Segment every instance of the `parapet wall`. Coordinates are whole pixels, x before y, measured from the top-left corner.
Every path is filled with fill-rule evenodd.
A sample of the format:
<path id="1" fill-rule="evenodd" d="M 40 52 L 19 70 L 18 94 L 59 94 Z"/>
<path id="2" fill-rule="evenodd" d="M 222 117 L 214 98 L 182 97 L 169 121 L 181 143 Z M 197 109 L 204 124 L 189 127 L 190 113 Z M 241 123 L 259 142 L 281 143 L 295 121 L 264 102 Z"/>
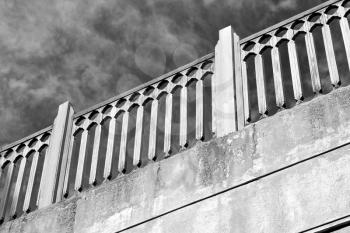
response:
<path id="1" fill-rule="evenodd" d="M 10 233 L 24 232 L 28 233 L 65 232 L 87 233 L 108 232 L 206 232 L 210 233 L 221 232 L 336 232 L 323 230 L 331 227 L 336 230 L 339 225 L 346 227 L 350 208 L 350 118 L 350 87 L 345 87 L 262 120 L 227 136 L 198 144 L 194 147 L 161 161 L 151 163 L 144 167 L 94 188 L 80 193 L 64 201 L 22 216 L 17 219 L 3 224 L 0 228 L 1 233 Z"/>

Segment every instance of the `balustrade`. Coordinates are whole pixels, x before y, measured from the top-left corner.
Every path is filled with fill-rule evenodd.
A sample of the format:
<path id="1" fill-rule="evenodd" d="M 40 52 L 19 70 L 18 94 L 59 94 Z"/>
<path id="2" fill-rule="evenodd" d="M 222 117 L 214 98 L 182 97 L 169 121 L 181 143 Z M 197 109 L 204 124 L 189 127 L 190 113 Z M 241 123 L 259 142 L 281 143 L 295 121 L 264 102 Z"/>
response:
<path id="1" fill-rule="evenodd" d="M 0 221 L 13 218 L 24 212 L 28 212 L 37 208 L 38 193 L 40 180 L 43 179 L 42 174 L 42 167 L 46 154 L 46 149 L 49 145 L 51 130 L 51 128 L 49 127 L 15 143 L 2 148 L 0 155 L 0 189 L 1 193 L 0 200 Z"/>
<path id="2" fill-rule="evenodd" d="M 305 99 L 305 85 L 311 85 L 313 93 L 318 94 L 322 91 L 321 79 L 319 69 L 320 69 L 315 45 L 314 30 L 317 27 L 321 27 L 322 35 L 321 41 L 316 41 L 323 44 L 325 52 L 330 81 L 334 88 L 338 87 L 341 83 L 338 68 L 334 46 L 335 42 L 331 31 L 330 22 L 335 19 L 339 20 L 342 36 L 342 38 L 336 38 L 336 42 L 344 43 L 347 60 L 349 65 L 350 43 L 349 25 L 347 17 L 350 9 L 350 5 L 349 1 L 329 1 L 325 3 L 253 35 L 245 39 L 241 40 L 242 73 L 244 100 L 245 124 L 250 123 L 254 102 L 252 99 L 257 98 L 258 105 L 256 110 L 262 118 L 269 114 L 266 97 L 269 94 L 265 87 L 270 84 L 264 68 L 262 55 L 266 49 L 271 49 L 271 58 L 272 62 L 274 97 L 275 101 L 274 105 L 281 109 L 285 108 L 286 104 L 286 97 L 284 92 L 285 80 L 283 77 L 286 72 L 290 72 L 292 80 L 293 97 L 298 104 Z M 280 46 L 282 42 L 287 42 L 288 56 L 290 71 L 282 70 L 281 65 Z M 307 60 L 310 80 L 301 77 L 301 67 L 304 63 L 303 57 L 307 57 Z M 255 77 L 248 76 L 247 73 L 251 67 L 247 67 L 247 61 L 251 55 L 254 59 Z M 306 51 L 298 51 L 297 36 L 304 35 Z M 255 79 L 257 91 L 257 96 L 255 97 L 251 89 L 248 84 L 250 78 Z"/>

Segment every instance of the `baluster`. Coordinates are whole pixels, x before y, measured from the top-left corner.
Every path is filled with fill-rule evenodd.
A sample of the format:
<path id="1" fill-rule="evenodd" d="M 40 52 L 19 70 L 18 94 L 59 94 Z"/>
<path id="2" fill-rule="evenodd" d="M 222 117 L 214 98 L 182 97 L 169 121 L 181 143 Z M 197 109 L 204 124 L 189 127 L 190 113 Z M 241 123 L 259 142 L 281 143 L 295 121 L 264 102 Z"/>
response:
<path id="1" fill-rule="evenodd" d="M 40 208 L 40 200 L 42 188 L 42 182 L 39 183 L 39 184 L 37 196 L 36 201 L 35 203 L 38 208 Z M 43 155 L 45 157 L 41 159 L 45 159 L 46 160 L 47 151 L 45 151 L 45 154 L 40 156 L 40 155 L 39 153 L 40 159 Z M 43 171 L 41 171 L 41 182 L 44 178 L 43 174 L 44 175 Z M 51 141 L 51 138 L 50 139 Z"/>
<path id="2" fill-rule="evenodd" d="M 245 125 L 244 106 L 243 86 L 242 73 L 242 61 L 241 52 L 242 50 L 240 44 L 240 40 L 239 36 L 235 33 L 234 32 L 232 39 L 232 44 L 233 52 L 232 56 L 233 58 L 234 82 L 235 94 L 234 92 L 235 97 L 236 113 L 236 122 L 237 126 L 236 129 L 239 130 L 243 129 Z"/>
<path id="3" fill-rule="evenodd" d="M 68 191 L 69 185 L 69 177 L 71 166 L 71 162 L 72 158 L 73 148 L 75 140 L 75 138 L 74 134 L 77 128 L 74 120 L 73 124 L 74 124 L 72 131 L 71 139 L 70 143 L 68 156 L 67 161 L 67 167 L 65 175 L 63 191 L 63 193 L 65 196 L 68 195 L 69 189 Z"/>
<path id="4" fill-rule="evenodd" d="M 183 77 L 183 84 L 180 95 L 180 132 L 179 130 L 180 136 L 179 141 L 180 145 L 182 148 L 187 147 L 187 87 L 186 85 L 187 81 L 187 77 Z"/>
<path id="5" fill-rule="evenodd" d="M 330 77 L 332 85 L 335 87 L 339 85 L 339 76 L 335 57 L 333 45 L 330 28 L 328 24 L 327 23 L 327 17 L 324 13 L 321 17 L 321 21 L 323 25 L 322 30 L 322 34 L 324 42 L 326 55 L 328 65 L 329 69 Z"/>
<path id="6" fill-rule="evenodd" d="M 82 183 L 84 168 L 85 159 L 86 155 L 86 148 L 87 142 L 88 132 L 87 128 L 89 121 L 88 119 L 85 119 L 81 140 L 79 151 L 79 155 L 78 159 L 76 176 L 75 181 L 75 187 L 74 185 L 75 190 L 80 191 L 82 188 Z"/>
<path id="7" fill-rule="evenodd" d="M 211 78 L 212 98 L 211 102 L 212 104 L 212 113 L 211 111 L 212 117 L 212 133 L 215 135 L 217 135 L 217 124 L 216 115 L 217 113 L 216 100 L 215 96 L 217 92 L 216 93 L 216 88 L 215 81 L 217 73 L 216 69 Z M 216 62 L 218 61 L 216 60 L 215 60 Z"/>
<path id="8" fill-rule="evenodd" d="M 218 41 L 215 47 L 214 65 L 214 71 L 213 75 L 211 79 L 212 95 L 212 131 L 215 136 L 218 136 L 218 114 L 219 110 L 218 105 L 218 98 L 219 94 L 218 89 L 218 82 L 221 75 L 222 70 L 221 69 L 222 60 L 221 51 L 221 45 L 220 41 Z"/>
<path id="9" fill-rule="evenodd" d="M 108 179 L 109 178 L 111 174 L 111 170 L 113 154 L 113 150 L 115 138 L 115 134 L 116 120 L 115 116 L 116 112 L 116 109 L 113 107 L 111 114 L 112 117 L 109 124 L 108 136 L 107 143 L 106 155 L 104 169 L 104 176 L 103 174 L 104 179 Z"/>
<path id="10" fill-rule="evenodd" d="M 265 88 L 264 73 L 262 60 L 262 56 L 260 53 L 257 53 L 256 57 L 255 55 L 255 66 L 256 78 L 257 90 L 258 100 L 259 112 L 261 115 L 265 115 L 267 112 L 266 95 Z"/>
<path id="11" fill-rule="evenodd" d="M 281 66 L 279 50 L 278 50 L 276 37 L 272 37 L 273 42 L 273 46 L 271 50 L 272 65 L 274 82 L 276 100 L 276 104 L 279 108 L 283 108 L 285 104 L 285 99 L 283 89 L 282 77 L 281 72 Z"/>
<path id="12" fill-rule="evenodd" d="M 292 37 L 290 39 L 287 44 L 289 60 L 290 64 L 291 74 L 293 87 L 294 97 L 297 102 L 301 101 L 303 97 L 302 93 L 300 77 L 300 72 L 298 63 L 298 59 L 297 55 L 295 42 Z M 287 32 L 291 34 L 292 34 L 292 30 L 291 29 Z"/>
<path id="13" fill-rule="evenodd" d="M 349 24 L 347 19 L 344 15 L 345 12 L 343 7 L 340 7 L 339 10 L 339 14 L 341 14 L 340 22 L 340 26 L 342 34 L 343 41 L 345 49 L 349 70 L 350 68 L 350 33 Z"/>
<path id="14" fill-rule="evenodd" d="M 5 208 L 8 197 L 8 195 L 10 191 L 10 187 L 12 176 L 14 165 L 15 164 L 11 161 L 8 166 L 9 166 L 6 175 L 6 180 L 4 186 L 3 193 L 3 199 L 1 200 L 0 207 L 0 220 L 3 220 L 5 216 Z"/>
<path id="15" fill-rule="evenodd" d="M 91 164 L 89 180 L 89 184 L 93 184 L 92 185 L 96 182 L 96 176 L 98 160 L 98 156 L 100 144 L 101 134 L 101 128 L 102 114 L 99 114 L 98 124 L 97 125 L 95 129 L 95 133 L 94 137 L 93 148 Z"/>
<path id="16" fill-rule="evenodd" d="M 155 98 L 152 103 L 151 109 L 150 128 L 149 148 L 148 155 L 149 160 L 154 160 L 155 156 L 156 146 L 157 121 L 158 115 L 158 100 L 159 99 Z"/>
<path id="17" fill-rule="evenodd" d="M 11 206 L 10 211 L 10 216 L 15 216 L 18 202 L 20 193 L 20 191 L 22 184 L 24 171 L 27 159 L 26 157 L 26 153 L 23 153 L 23 157 L 20 163 L 19 169 L 15 185 L 14 193 L 13 194 Z M 27 151 L 26 149 L 25 152 Z"/>
<path id="18" fill-rule="evenodd" d="M 38 160 L 39 156 L 39 152 L 37 151 L 35 151 L 33 155 L 33 157 L 31 165 L 30 172 L 26 189 L 24 202 L 23 207 L 23 211 L 25 212 L 29 212 L 30 210 L 30 202 L 32 195 L 34 184 L 35 179 L 35 175 L 37 168 Z"/>
<path id="19" fill-rule="evenodd" d="M 196 84 L 196 139 L 198 140 L 202 140 L 204 136 L 203 133 L 203 80 L 199 77 Z M 196 71 L 201 74 L 203 73 L 198 71 Z"/>
<path id="20" fill-rule="evenodd" d="M 135 137 L 134 147 L 133 164 L 135 166 L 139 166 L 141 165 L 141 161 L 140 157 L 141 149 L 142 131 L 143 130 L 142 125 L 143 127 L 143 122 L 144 106 L 142 105 L 140 105 L 137 110 L 136 128 Z"/>
<path id="21" fill-rule="evenodd" d="M 306 47 L 307 51 L 308 61 L 310 69 L 310 73 L 311 77 L 313 92 L 318 94 L 321 90 L 321 85 L 319 73 L 318 68 L 316 53 L 315 48 L 313 35 L 310 31 L 310 22 L 306 21 L 305 20 L 305 25 L 304 23 L 306 33 L 305 38 Z"/>
<path id="22" fill-rule="evenodd" d="M 3 156 L 0 152 L 0 182 L 2 178 L 2 176 L 6 175 L 4 173 L 3 175 L 3 171 L 2 167 L 4 162 L 4 158 L 1 156 Z M 2 196 L 2 192 L 1 192 L 2 190 L 0 189 L 0 204 L 1 202 L 3 197 Z"/>
<path id="23" fill-rule="evenodd" d="M 0 154 L 0 180 L 2 175 L 3 175 L 3 171 L 2 167 L 5 161 L 4 155 L 1 153 Z M 0 194 L 1 196 L 1 192 Z M 1 198 L 0 200 L 1 202 Z"/>
<path id="24" fill-rule="evenodd" d="M 125 111 L 123 116 L 122 127 L 121 137 L 120 150 L 119 156 L 118 171 L 122 173 L 125 172 L 125 159 L 126 155 L 127 137 L 128 130 L 129 112 L 127 111 Z"/>
<path id="25" fill-rule="evenodd" d="M 172 117 L 172 109 L 173 95 L 170 90 L 170 88 L 167 89 L 169 89 L 168 93 L 166 97 L 166 101 L 165 118 L 164 140 L 164 150 L 165 156 L 168 156 L 170 154 L 171 146 L 171 135 Z"/>
<path id="26" fill-rule="evenodd" d="M 250 117 L 249 100 L 248 87 L 247 72 L 246 61 L 243 60 L 242 63 L 241 67 L 242 69 L 242 75 L 243 93 L 243 99 L 244 109 L 245 123 L 247 123 L 250 121 Z"/>

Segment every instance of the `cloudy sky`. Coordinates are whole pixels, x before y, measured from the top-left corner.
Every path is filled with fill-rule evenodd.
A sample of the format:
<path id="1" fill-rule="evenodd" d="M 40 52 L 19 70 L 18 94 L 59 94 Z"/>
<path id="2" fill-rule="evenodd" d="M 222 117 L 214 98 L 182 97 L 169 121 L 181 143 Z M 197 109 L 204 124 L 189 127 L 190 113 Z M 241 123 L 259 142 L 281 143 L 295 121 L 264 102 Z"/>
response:
<path id="1" fill-rule="evenodd" d="M 81 110 L 140 84 L 213 51 L 218 35 L 219 29 L 231 24 L 240 36 L 244 37 L 322 2 L 322 0 L 171 0 L 17 0 L 0 0 L 0 145 L 12 142 L 51 124 L 56 113 L 58 105 L 66 100 L 71 101 L 76 111 Z"/>

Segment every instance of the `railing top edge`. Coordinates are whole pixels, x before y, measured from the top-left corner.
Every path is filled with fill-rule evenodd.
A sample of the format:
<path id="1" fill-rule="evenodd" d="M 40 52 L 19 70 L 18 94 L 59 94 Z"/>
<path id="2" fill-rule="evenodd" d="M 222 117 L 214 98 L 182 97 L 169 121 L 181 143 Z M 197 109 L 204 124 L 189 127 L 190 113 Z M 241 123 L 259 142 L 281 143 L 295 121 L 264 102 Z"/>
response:
<path id="1" fill-rule="evenodd" d="M 343 0 L 330 0 L 321 4 L 310 9 L 300 13 L 294 16 L 289 18 L 258 32 L 251 35 L 245 38 L 241 39 L 240 43 L 241 45 L 246 43 L 252 40 L 265 34 L 275 30 L 279 28 L 297 20 L 311 14 L 328 6 L 335 3 L 342 1 Z"/>
<path id="2" fill-rule="evenodd" d="M 8 144 L 1 146 L 0 147 L 0 152 L 3 152 L 11 148 L 29 140 L 38 136 L 45 133 L 46 132 L 50 131 L 52 129 L 52 125 L 51 125 L 47 127 L 38 131 L 23 138 L 9 144 Z"/>
<path id="3" fill-rule="evenodd" d="M 79 112 L 74 115 L 74 118 L 77 118 L 88 113 L 101 107 L 111 103 L 117 100 L 125 97 L 144 88 L 145 88 L 171 76 L 174 75 L 179 72 L 198 64 L 204 61 L 213 57 L 214 57 L 214 52 L 212 52 L 195 60 L 192 62 L 175 69 L 169 72 L 158 77 L 138 86 L 127 91 L 123 93 L 106 100 L 86 109 Z"/>

